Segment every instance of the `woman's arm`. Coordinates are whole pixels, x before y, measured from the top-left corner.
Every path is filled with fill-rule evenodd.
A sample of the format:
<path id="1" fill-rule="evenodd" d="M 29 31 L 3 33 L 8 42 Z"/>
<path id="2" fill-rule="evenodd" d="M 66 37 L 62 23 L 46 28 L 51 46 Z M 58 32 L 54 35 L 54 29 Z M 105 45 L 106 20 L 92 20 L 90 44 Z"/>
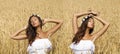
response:
<path id="1" fill-rule="evenodd" d="M 54 19 L 44 19 L 44 24 L 46 23 L 50 23 L 50 22 L 52 23 L 56 23 L 56 25 L 46 32 L 47 34 L 47 36 L 51 36 L 53 34 L 60 28 L 63 23 L 63 21 Z"/>
<path id="2" fill-rule="evenodd" d="M 72 20 L 73 22 L 72 21 L 73 27 L 74 34 L 76 34 L 78 30 L 78 28 L 77 19 L 82 16 L 90 14 L 90 12 L 83 12 L 85 13 L 80 13 L 74 14 L 74 16 Z"/>
<path id="3" fill-rule="evenodd" d="M 97 32 L 93 34 L 93 41 L 94 41 L 98 38 L 105 33 L 109 26 L 109 23 L 105 21 L 101 18 L 97 17 L 94 16 L 94 18 L 103 24 L 103 27 Z"/>
<path id="4" fill-rule="evenodd" d="M 27 39 L 27 36 L 25 35 L 18 35 L 22 32 L 25 31 L 26 27 L 24 28 L 23 28 L 11 35 L 11 38 L 15 40 L 20 40 Z"/>

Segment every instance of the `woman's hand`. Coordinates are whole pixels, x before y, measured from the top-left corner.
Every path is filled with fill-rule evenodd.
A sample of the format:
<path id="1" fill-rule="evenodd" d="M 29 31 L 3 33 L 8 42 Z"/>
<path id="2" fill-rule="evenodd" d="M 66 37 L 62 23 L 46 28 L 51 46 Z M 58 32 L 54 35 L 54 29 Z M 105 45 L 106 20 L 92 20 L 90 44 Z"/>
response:
<path id="1" fill-rule="evenodd" d="M 42 21 L 43 25 L 47 23 L 47 19 L 43 19 Z"/>
<path id="2" fill-rule="evenodd" d="M 88 15 L 95 16 L 99 16 L 100 12 L 92 11 L 93 10 L 89 10 L 87 11 L 91 14 Z"/>

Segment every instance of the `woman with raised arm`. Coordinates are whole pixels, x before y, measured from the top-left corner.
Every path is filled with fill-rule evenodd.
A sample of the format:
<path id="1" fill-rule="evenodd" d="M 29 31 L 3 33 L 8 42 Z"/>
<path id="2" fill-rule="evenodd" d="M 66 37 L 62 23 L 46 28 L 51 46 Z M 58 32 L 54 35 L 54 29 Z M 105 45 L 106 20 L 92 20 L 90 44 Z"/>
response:
<path id="1" fill-rule="evenodd" d="M 41 18 L 37 15 L 34 15 L 30 16 L 28 23 L 28 26 L 23 28 L 16 32 L 11 36 L 12 39 L 17 40 L 21 40 L 28 39 L 28 41 L 29 45 L 27 50 L 29 54 L 45 54 L 49 52 L 52 48 L 52 45 L 48 38 L 50 36 L 56 32 L 61 26 L 63 22 L 60 20 L 51 19 L 47 19 L 41 20 Z M 47 23 L 51 23 L 49 22 L 56 23 L 56 25 L 52 28 L 49 30 L 45 32 L 43 32 L 42 28 L 43 24 Z M 26 31 L 26 34 L 24 35 L 20 35 L 21 31 L 22 32 L 25 31 Z"/>
<path id="2" fill-rule="evenodd" d="M 108 28 L 109 27 L 109 23 L 105 21 L 101 18 L 97 17 L 98 15 L 98 14 L 92 11 L 90 12 L 82 13 L 74 14 L 73 23 L 73 27 L 74 37 L 72 41 L 72 45 L 71 43 L 70 47 L 72 50 L 74 54 L 94 54 L 95 47 L 94 42 L 95 40 L 105 33 L 105 32 Z M 103 26 L 98 32 L 92 33 L 94 28 L 94 19 L 97 20 L 103 24 Z M 80 28 L 79 26 L 78 28 L 77 19 L 80 17 L 83 16 L 87 16 L 83 18 L 82 21 Z"/>

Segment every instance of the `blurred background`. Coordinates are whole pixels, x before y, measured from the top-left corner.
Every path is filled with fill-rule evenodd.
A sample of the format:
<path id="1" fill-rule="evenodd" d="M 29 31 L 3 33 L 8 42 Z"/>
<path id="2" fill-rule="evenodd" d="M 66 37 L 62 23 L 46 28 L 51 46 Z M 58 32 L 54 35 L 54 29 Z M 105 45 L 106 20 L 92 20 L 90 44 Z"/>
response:
<path id="1" fill-rule="evenodd" d="M 29 17 L 30 16 L 33 14 L 38 14 L 42 19 L 46 18 L 59 19 L 64 21 L 64 22 L 61 28 L 51 37 L 50 36 L 50 41 L 51 41 L 53 46 L 53 50 L 49 53 L 52 54 L 72 54 L 72 52 L 69 46 L 71 43 L 73 36 L 72 23 L 71 21 L 73 17 L 73 14 L 76 13 L 85 12 L 90 9 L 97 11 L 101 12 L 100 13 L 99 17 L 100 17 L 105 20 L 109 22 L 110 24 L 110 26 L 106 33 L 103 35 L 98 39 L 95 42 L 96 49 L 95 50 L 95 54 L 120 54 L 120 26 L 119 28 L 120 22 L 120 0 L 0 0 L 0 54 L 27 54 L 27 48 L 28 44 L 27 40 L 14 40 L 10 39 L 10 35 L 22 28 L 26 25 L 27 25 Z M 103 25 L 99 22 L 95 20 L 95 30 L 94 32 L 98 31 L 102 26 Z M 48 23 L 43 28 L 44 32 L 45 31 L 51 28 L 54 24 Z M 79 22 L 79 27 L 81 19 L 80 17 L 78 24 Z M 24 34 L 25 32 L 21 33 Z"/>

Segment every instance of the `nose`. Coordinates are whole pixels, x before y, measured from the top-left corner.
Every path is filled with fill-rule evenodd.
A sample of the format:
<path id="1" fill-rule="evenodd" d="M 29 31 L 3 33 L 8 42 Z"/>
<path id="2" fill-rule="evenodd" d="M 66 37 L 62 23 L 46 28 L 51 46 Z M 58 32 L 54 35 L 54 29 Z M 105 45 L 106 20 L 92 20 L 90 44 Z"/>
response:
<path id="1" fill-rule="evenodd" d="M 35 23 L 36 22 L 32 22 L 33 26 Z"/>

